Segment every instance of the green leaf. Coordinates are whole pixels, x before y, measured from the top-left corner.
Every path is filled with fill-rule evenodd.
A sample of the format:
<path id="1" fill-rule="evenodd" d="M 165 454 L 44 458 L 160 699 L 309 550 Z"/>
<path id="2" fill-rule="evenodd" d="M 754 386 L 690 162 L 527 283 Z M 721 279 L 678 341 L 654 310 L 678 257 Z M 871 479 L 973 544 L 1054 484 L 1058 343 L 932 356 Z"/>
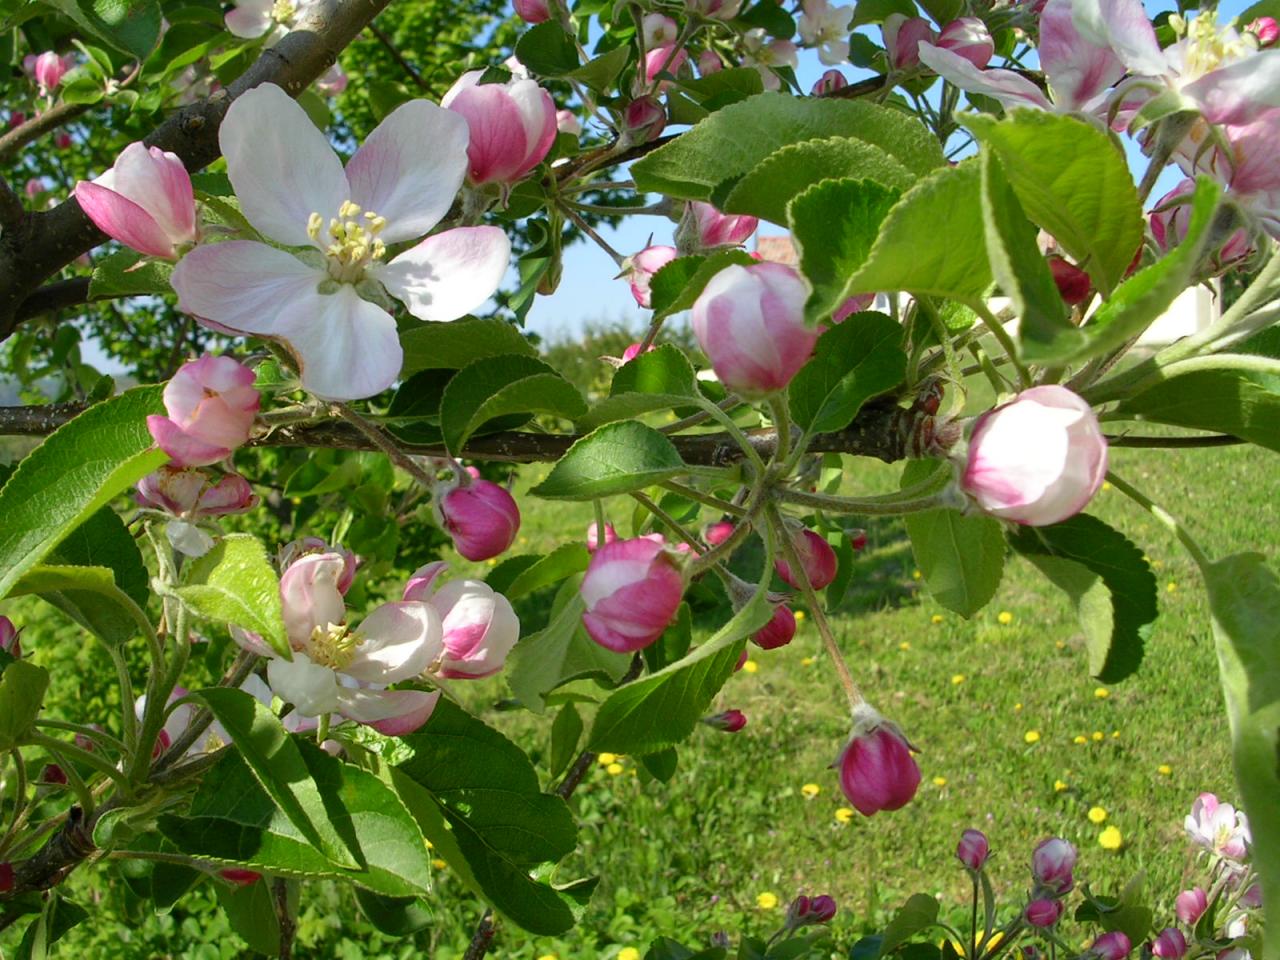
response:
<path id="1" fill-rule="evenodd" d="M 503 592 L 509 600 L 515 600 L 556 583 L 587 568 L 590 556 L 584 543 L 565 543 L 520 572 Z"/>
<path id="2" fill-rule="evenodd" d="M 654 350 L 644 353 L 622 366 L 614 376 L 609 397 L 594 406 L 575 425 L 586 433 L 605 423 L 637 417 L 641 414 L 685 405 L 699 396 L 693 369 L 683 352 L 672 344 L 663 344 Z"/>
<path id="3" fill-rule="evenodd" d="M 989 602 L 999 585 L 1003 572 L 1005 545 L 999 521 L 983 516 L 967 516 L 950 509 L 935 509 L 907 515 L 904 519 L 917 567 L 921 570 L 931 596 L 944 607 L 965 617 L 970 617 Z M 933 466 L 926 461 L 914 461 L 903 473 L 903 485 L 908 486 L 921 479 Z"/>
<path id="4" fill-rule="evenodd" d="M 94 405 L 55 431 L 24 459 L 0 491 L 0 598 L 6 595 L 21 575 L 45 557 L 66 537 L 106 503 L 167 461 L 167 455 L 156 449 L 145 422 L 146 415 L 164 412 L 161 386 L 134 389 L 105 402 Z"/>
<path id="5" fill-rule="evenodd" d="M 651 304 L 656 320 L 691 308 L 706 286 L 715 275 L 731 264 L 748 266 L 757 262 L 743 250 L 727 250 L 704 256 L 699 255 L 679 258 L 667 264 L 658 271 L 651 280 Z"/>
<path id="6" fill-rule="evenodd" d="M 1049 579 L 1066 591 L 1076 605 L 1088 647 L 1090 673 L 1103 682 L 1114 683 L 1132 674 L 1141 663 L 1143 647 L 1158 613 L 1156 582 L 1142 551 L 1121 534 L 1093 516 L 1079 514 L 1061 523 L 1043 527 L 1022 527 L 1009 538 L 1011 546 L 1042 570 Z"/>
<path id="7" fill-rule="evenodd" d="M 268 956 L 279 955 L 281 932 L 270 879 L 263 879 L 240 887 L 216 884 L 214 888 L 219 904 L 226 914 L 232 930 L 247 943 L 251 951 Z M 289 883 L 287 897 L 291 913 L 296 913 L 299 895 L 298 884 Z"/>
<path id="8" fill-rule="evenodd" d="M 823 333 L 816 344 L 813 358 L 796 374 L 789 387 L 789 402 L 793 420 L 809 433 L 838 432 L 849 425 L 867 400 L 894 388 L 904 380 L 907 358 L 901 347 L 903 335 L 901 325 L 884 314 L 868 312 L 853 315 Z"/>
<path id="9" fill-rule="evenodd" d="M 662 482 L 684 472 L 686 468 L 673 444 L 665 435 L 639 421 L 621 421 L 606 425 L 574 443 L 543 482 L 530 491 L 533 495 L 549 499 L 588 500 L 624 493 Z"/>
<path id="10" fill-rule="evenodd" d="M 572 73 L 580 67 L 579 55 L 572 38 L 556 20 L 552 19 L 536 25 L 525 31 L 515 45 L 515 57 L 535 75 L 546 77 L 557 77 Z"/>
<path id="11" fill-rule="evenodd" d="M 966 115 L 960 120 L 981 143 L 998 154 L 1006 176 L 1029 219 L 1054 236 L 1063 249 L 1088 271 L 1098 289 L 1107 296 L 1124 275 L 1142 240 L 1144 225 L 1139 199 L 1124 155 L 1108 135 L 1091 124 L 1067 115 L 1032 109 L 1014 109 L 1002 122 L 981 113 Z M 949 229 L 945 238 L 954 239 Z"/>
<path id="12" fill-rule="evenodd" d="M 622 70 L 626 67 L 630 56 L 631 46 L 623 44 L 591 60 L 587 63 L 569 72 L 568 76 L 580 81 L 593 90 L 602 93 L 607 92 L 617 79 Z"/>
<path id="13" fill-rule="evenodd" d="M 856 138 L 878 146 L 913 173 L 921 176 L 945 162 L 938 142 L 919 121 L 899 111 L 861 101 L 795 97 L 781 93 L 763 93 L 719 109 L 683 135 L 635 162 L 630 169 L 640 191 L 661 193 L 683 199 L 707 200 L 720 183 L 745 175 L 768 156 L 788 144 L 838 136 Z"/>
<path id="14" fill-rule="evenodd" d="M 455 456 L 461 452 L 468 438 L 489 420 L 513 414 L 545 413 L 570 419 L 581 417 L 588 408 L 576 387 L 543 361 L 517 354 L 484 358 L 467 365 L 445 387 L 440 408 L 440 419 L 446 446 Z"/>
<path id="15" fill-rule="evenodd" d="M 553 935 L 569 929 L 574 924 L 573 914 L 550 886 L 531 880 L 529 871 L 540 864 L 557 862 L 575 849 L 576 828 L 568 808 L 561 798 L 541 793 L 537 775 L 525 754 L 509 740 L 446 700 L 441 700 L 423 730 L 401 738 L 411 755 L 393 767 L 394 782 L 405 796 L 404 780 L 420 788 L 447 823 L 452 841 L 443 844 L 435 838 L 441 834 L 419 815 L 419 821 L 442 857 L 453 864 L 460 854 L 471 880 L 489 902 L 513 921 L 534 934 Z M 417 815 L 422 804 L 410 801 Z"/>
<path id="16" fill-rule="evenodd" d="M 509 557 L 505 559 L 492 569 L 484 580 L 495 592 L 507 594 L 510 586 L 524 571 L 544 559 L 542 555 L 531 554 Z"/>
<path id="17" fill-rule="evenodd" d="M 160 5 L 154 0 L 49 0 L 50 4 L 91 35 L 138 60 L 145 60 L 156 46 L 159 39 L 162 23 Z"/>
<path id="18" fill-rule="evenodd" d="M 174 591 L 185 605 L 202 618 L 233 625 L 259 635 L 281 656 L 290 659 L 291 653 L 285 631 L 279 591 L 279 580 L 267 557 L 264 546 L 256 537 L 248 534 L 228 534 L 210 551 L 190 564 L 180 586 Z"/>
<path id="19" fill-rule="evenodd" d="M 644 755 L 639 758 L 646 772 L 656 780 L 663 783 L 669 783 L 678 768 L 678 753 L 673 747 L 664 750 Z"/>
<path id="20" fill-rule="evenodd" d="M 764 589 L 758 589 L 751 599 L 715 634 L 683 659 L 645 678 L 621 687 L 612 693 L 597 710 L 588 745 L 590 750 L 632 754 L 649 754 L 673 747 L 687 739 L 733 670 L 746 638 L 766 624 L 774 612 Z"/>
<path id="21" fill-rule="evenodd" d="M 0 754 L 16 747 L 30 731 L 33 723 L 39 713 L 49 681 L 49 674 L 44 668 L 26 660 L 14 660 L 8 664 L 0 675 Z"/>
<path id="22" fill-rule="evenodd" d="M 50 948 L 70 930 L 89 917 L 89 912 L 79 905 L 55 893 L 51 893 L 39 916 L 26 930 L 14 954 L 15 960 L 44 960 L 51 955 Z"/>
<path id="23" fill-rule="evenodd" d="M 170 278 L 173 271 L 173 264 L 152 259 L 131 250 L 121 250 L 96 262 L 90 279 L 89 300 L 107 299 L 139 295 L 162 295 L 171 293 Z"/>
<path id="24" fill-rule="evenodd" d="M 913 894 L 897 912 L 884 930 L 878 956 L 884 957 L 916 935 L 936 924 L 939 907 L 938 902 L 933 896 L 926 894 Z"/>
<path id="25" fill-rule="evenodd" d="M 61 566 L 42 564 L 28 570 L 13 588 L 9 596 L 36 594 L 65 612 L 76 622 L 95 632 L 106 642 L 113 645 L 124 643 L 145 629 L 139 621 L 145 619 L 145 613 L 116 585 L 113 572 L 108 568 L 96 566 Z"/>
<path id="26" fill-rule="evenodd" d="M 407 937 L 425 929 L 435 918 L 430 910 L 417 897 L 388 897 L 357 887 L 353 893 L 362 914 L 378 931 L 393 937 Z"/>
<path id="27" fill-rule="evenodd" d="M 584 728 L 581 717 L 574 703 L 563 704 L 552 724 L 548 768 L 550 778 L 558 778 L 569 766 L 576 756 L 578 747 Z"/>
<path id="28" fill-rule="evenodd" d="M 479 359 L 503 355 L 536 356 L 537 350 L 517 327 L 503 320 L 466 318 L 448 323 L 423 322 L 401 333 L 400 340 L 404 356 L 401 377 L 406 378 L 420 371 L 431 369 L 459 369 Z"/>
<path id="29" fill-rule="evenodd" d="M 752 67 L 730 67 L 694 79 L 676 78 L 675 85 L 690 95 L 692 99 L 711 108 L 718 108 L 763 92 L 763 80 L 759 71 Z"/>
<path id="30" fill-rule="evenodd" d="M 855 137 L 832 137 L 788 145 L 768 156 L 738 180 L 721 206 L 725 213 L 749 214 L 783 225 L 787 225 L 787 205 L 791 199 L 820 181 L 846 178 L 871 180 L 896 191 L 906 191 L 918 178 L 901 162 L 879 147 Z"/>

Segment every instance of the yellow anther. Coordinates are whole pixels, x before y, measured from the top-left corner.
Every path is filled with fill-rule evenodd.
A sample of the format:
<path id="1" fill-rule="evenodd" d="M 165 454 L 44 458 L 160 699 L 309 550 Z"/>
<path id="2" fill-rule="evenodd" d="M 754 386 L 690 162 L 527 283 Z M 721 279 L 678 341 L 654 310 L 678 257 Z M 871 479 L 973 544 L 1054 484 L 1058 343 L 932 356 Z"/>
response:
<path id="1" fill-rule="evenodd" d="M 361 207 L 352 201 L 347 200 L 340 206 L 338 213 L 340 218 L 347 219 L 355 218 L 360 215 L 362 211 Z"/>
<path id="2" fill-rule="evenodd" d="M 351 664 L 357 647 L 361 644 L 363 638 L 349 630 L 346 625 L 331 623 L 325 626 L 318 626 L 313 629 L 310 639 L 308 654 L 312 661 L 337 671 L 343 670 Z"/>
<path id="3" fill-rule="evenodd" d="M 271 10 L 271 16 L 277 23 L 285 23 L 289 21 L 296 15 L 297 11 L 296 5 L 290 0 L 275 0 Z"/>
<path id="4" fill-rule="evenodd" d="M 307 233 L 313 240 L 317 240 L 324 225 L 323 217 L 317 212 L 312 212 L 308 218 L 307 229 Z"/>

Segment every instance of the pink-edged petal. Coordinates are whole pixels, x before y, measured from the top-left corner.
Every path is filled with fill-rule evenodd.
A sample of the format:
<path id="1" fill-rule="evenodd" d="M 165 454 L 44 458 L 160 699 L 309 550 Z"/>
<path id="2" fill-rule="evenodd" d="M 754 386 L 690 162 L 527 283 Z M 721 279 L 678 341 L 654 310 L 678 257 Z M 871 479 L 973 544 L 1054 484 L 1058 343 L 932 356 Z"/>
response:
<path id="1" fill-rule="evenodd" d="M 174 154 L 137 141 L 124 148 L 109 171 L 97 179 L 96 183 L 111 189 L 147 210 L 171 241 L 190 241 L 195 239 L 195 207 L 193 189 L 189 175 L 180 159 Z"/>
<path id="2" fill-rule="evenodd" d="M 1131 74 L 1144 76 L 1164 76 L 1168 71 L 1167 60 L 1158 43 L 1154 29 L 1140 0 L 1073 0 L 1072 9 L 1076 29 L 1084 40 L 1096 46 L 1110 46 Z"/>
<path id="3" fill-rule="evenodd" d="M 1080 35 L 1074 23 L 1071 0 L 1049 0 L 1041 14 L 1039 55 L 1042 68 L 1048 80 L 1056 102 L 1062 110 L 1077 111 L 1124 75 L 1124 67 L 1109 45 L 1093 45 Z"/>
<path id="4" fill-rule="evenodd" d="M 276 316 L 282 306 L 308 294 L 315 295 L 316 288 L 327 276 L 324 272 L 308 265 L 287 252 L 253 241 L 229 241 L 196 247 L 175 266 L 170 282 L 179 296 L 179 309 L 231 331 L 271 336 L 276 334 Z"/>
<path id="5" fill-rule="evenodd" d="M 504 231 L 495 227 L 458 227 L 435 235 L 401 254 L 375 274 L 392 296 L 402 301 L 413 315 L 424 321 L 452 321 L 481 306 L 496 290 L 510 263 L 510 242 Z"/>
<path id="6" fill-rule="evenodd" d="M 343 689 L 339 694 L 339 712 L 350 719 L 370 726 L 387 736 L 402 736 L 420 728 L 431 715 L 441 695 L 440 691 L 429 692 L 413 690 L 379 691 L 360 689 Z"/>
<path id="7" fill-rule="evenodd" d="M 442 651 L 442 628 L 440 616 L 430 604 L 416 601 L 401 601 L 382 604 L 370 613 L 356 630 L 363 640 L 356 649 L 354 659 L 342 672 L 365 683 L 389 684 L 408 679 L 424 672 Z"/>
<path id="8" fill-rule="evenodd" d="M 965 91 L 993 97 L 1007 106 L 1029 106 L 1047 110 L 1052 108 L 1049 100 L 1035 84 L 1013 72 L 999 69 L 979 70 L 968 60 L 950 51 L 923 41 L 919 43 L 919 58 L 922 63 L 939 75 Z"/>
<path id="9" fill-rule="evenodd" d="M 445 100 L 447 107 L 465 118 L 470 131 L 468 148 L 471 178 L 478 183 L 513 181 L 518 178 L 533 147 L 517 104 L 503 84 L 465 85 L 461 79 L 450 92 L 454 96 Z"/>
<path id="10" fill-rule="evenodd" d="M 270 658 L 279 655 L 257 634 L 246 631 L 234 626 L 230 626 L 230 633 L 234 642 L 243 649 L 262 657 Z"/>
<path id="11" fill-rule="evenodd" d="M 524 166 L 530 169 L 545 157 L 556 137 L 556 108 L 551 96 L 532 79 L 514 81 L 509 88 L 509 94 L 519 110 L 525 132 L 526 142 L 529 146 L 524 159 Z M 678 64 L 673 64 L 670 69 L 674 72 Z"/>
<path id="12" fill-rule="evenodd" d="M 235 7 L 225 15 L 224 20 L 228 30 L 235 36 L 244 39 L 254 39 L 266 33 L 273 23 L 271 15 L 273 0 L 237 0 Z"/>
<path id="13" fill-rule="evenodd" d="M 158 415 L 149 415 L 147 419 L 147 427 L 158 447 L 168 454 L 175 465 L 184 466 L 198 466 L 216 463 L 230 455 L 231 448 L 218 446 L 196 439 L 167 417 Z"/>
<path id="14" fill-rule="evenodd" d="M 219 131 L 219 142 L 227 163 L 227 171 L 246 218 L 260 232 L 277 241 L 294 246 L 313 245 L 306 229 L 311 212 L 319 213 L 327 223 L 348 197 L 348 185 L 342 166 L 323 133 L 314 124 L 303 109 L 277 85 L 266 83 L 241 95 L 229 108 Z"/>
<path id="15" fill-rule="evenodd" d="M 408 601 L 416 601 L 429 602 L 435 590 L 434 584 L 437 579 L 446 572 L 449 566 L 448 562 L 442 561 L 435 561 L 419 568 L 410 575 L 403 592 L 402 599 Z"/>
<path id="16" fill-rule="evenodd" d="M 352 202 L 387 219 L 387 226 L 379 237 L 390 244 L 425 235 L 447 213 L 467 173 L 468 128 L 464 117 L 420 98 L 398 106 L 374 130 L 345 167 Z"/>
<path id="17" fill-rule="evenodd" d="M 160 224 L 142 207 L 113 190 L 88 181 L 77 182 L 74 192 L 77 202 L 88 217 L 100 230 L 134 250 L 152 256 L 168 259 L 173 257 L 173 244 Z"/>
<path id="18" fill-rule="evenodd" d="M 1259 52 L 1213 71 L 1184 87 L 1182 93 L 1200 104 L 1204 115 L 1210 122 L 1226 124 L 1245 124 L 1255 119 L 1270 108 L 1280 106 L 1280 49 Z"/>

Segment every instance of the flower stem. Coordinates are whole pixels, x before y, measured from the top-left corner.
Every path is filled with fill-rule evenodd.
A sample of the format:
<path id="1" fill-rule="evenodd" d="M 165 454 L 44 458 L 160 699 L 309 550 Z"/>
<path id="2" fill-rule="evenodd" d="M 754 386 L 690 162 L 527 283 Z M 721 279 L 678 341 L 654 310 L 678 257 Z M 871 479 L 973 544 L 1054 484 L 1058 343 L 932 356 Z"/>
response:
<path id="1" fill-rule="evenodd" d="M 729 414 L 724 411 L 720 406 L 706 398 L 700 398 L 699 404 L 711 417 L 719 422 L 736 442 L 757 472 L 757 476 L 765 476 L 765 465 L 759 454 L 746 435 Z"/>
<path id="2" fill-rule="evenodd" d="M 696 551 L 701 551 L 705 549 L 704 545 L 678 521 L 671 516 L 650 498 L 639 491 L 633 491 L 629 494 L 656 518 L 658 519 Z M 602 528 L 597 527 L 597 534 L 599 538 Z"/>
<path id="3" fill-rule="evenodd" d="M 1120 478 L 1113 472 L 1108 471 L 1107 480 L 1117 489 L 1146 509 L 1156 519 L 1174 534 L 1202 570 L 1208 567 L 1212 561 L 1179 520 L 1144 494 Z"/>
<path id="4" fill-rule="evenodd" d="M 367 438 L 397 466 L 404 470 L 419 483 L 430 490 L 435 484 L 435 478 L 428 473 L 409 456 L 399 449 L 393 441 L 376 425 L 345 403 L 334 403 L 331 407 L 335 414 L 350 423 Z"/>
<path id="5" fill-rule="evenodd" d="M 1027 369 L 1021 362 L 1018 357 L 1017 347 L 1012 337 L 1000 322 L 991 312 L 985 303 L 978 300 L 967 303 L 981 318 L 989 331 L 1004 349 L 1011 363 L 1017 372 L 1019 381 L 1023 388 L 1031 387 L 1032 383 Z"/>

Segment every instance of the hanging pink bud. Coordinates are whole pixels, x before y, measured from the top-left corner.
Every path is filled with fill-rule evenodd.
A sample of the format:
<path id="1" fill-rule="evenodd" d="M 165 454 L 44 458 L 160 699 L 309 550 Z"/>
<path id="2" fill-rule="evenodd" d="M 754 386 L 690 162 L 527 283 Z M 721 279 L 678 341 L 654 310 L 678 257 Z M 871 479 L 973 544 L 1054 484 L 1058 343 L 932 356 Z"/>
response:
<path id="1" fill-rule="evenodd" d="M 986 25 L 982 20 L 974 17 L 961 17 L 950 22 L 943 27 L 936 42 L 936 46 L 948 50 L 968 61 L 979 70 L 984 69 L 990 61 L 995 51 L 994 42 Z"/>
<path id="2" fill-rule="evenodd" d="M 606 543 L 593 554 L 580 588 L 586 608 L 583 623 L 589 635 L 602 646 L 618 652 L 629 652 L 647 647 L 658 639 L 675 617 L 684 591 L 684 579 L 674 554 L 662 543 L 646 537 Z"/>
<path id="3" fill-rule="evenodd" d="M 703 534 L 703 539 L 709 546 L 714 547 L 728 539 L 734 533 L 735 525 L 730 521 L 725 520 L 713 523 L 707 526 Z"/>
<path id="4" fill-rule="evenodd" d="M 20 632 L 8 617 L 0 615 L 0 650 L 15 658 L 21 658 Z"/>
<path id="5" fill-rule="evenodd" d="M 490 676 L 501 670 L 509 653 L 519 638 L 520 628 L 519 621 L 507 599 L 483 582 L 472 580 L 454 580 L 441 587 L 429 600 L 442 619 L 444 654 L 436 674 L 445 679 L 475 679 Z"/>
<path id="6" fill-rule="evenodd" d="M 808 296 L 807 284 L 792 267 L 763 261 L 750 266 L 730 265 L 714 276 L 692 306 L 692 327 L 716 374 L 727 389 L 752 400 L 784 389 L 812 354 L 819 333 L 805 323 L 804 306 Z"/>
<path id="7" fill-rule="evenodd" d="M 823 589 L 834 580 L 838 569 L 838 560 L 834 551 L 825 539 L 815 532 L 807 529 L 792 533 L 792 543 L 811 587 L 815 590 Z M 775 559 L 775 569 L 781 579 L 789 585 L 797 589 L 801 589 L 800 581 L 785 558 Z"/>
<path id="8" fill-rule="evenodd" d="M 1057 837 L 1044 840 L 1034 850 L 1032 860 L 1032 873 L 1038 885 L 1053 894 L 1060 895 L 1069 892 L 1074 886 L 1073 872 L 1077 856 L 1076 848 L 1066 840 Z"/>
<path id="9" fill-rule="evenodd" d="M 1022 392 L 1011 401 L 980 416 L 971 435 L 961 486 L 983 511 L 1000 518 L 1031 526 L 1049 525 L 1069 518 L 1084 508 L 1100 488 L 1107 470 L 1107 444 L 1090 404 L 1063 386 L 1045 385 Z"/>
<path id="10" fill-rule="evenodd" d="M 193 190 L 188 172 L 177 155 L 136 142 L 127 146 L 117 158 L 113 167 L 93 181 L 79 181 L 74 189 L 75 198 L 88 218 L 108 236 L 141 253 L 162 259 L 177 260 L 183 248 L 197 241 L 198 235 Z"/>
<path id="11" fill-rule="evenodd" d="M 261 879 L 261 874 L 251 870 L 236 868 L 227 868 L 219 871 L 219 877 L 236 886 L 249 886 Z"/>
<path id="12" fill-rule="evenodd" d="M 747 717 L 740 710 L 733 709 L 703 718 L 703 723 L 725 732 L 735 733 L 743 729 L 747 724 Z"/>
<path id="13" fill-rule="evenodd" d="M 785 646 L 790 643 L 796 633 L 797 625 L 794 613 L 784 604 L 778 604 L 774 609 L 773 615 L 768 623 L 753 635 L 752 640 L 756 645 L 767 651 Z"/>
<path id="14" fill-rule="evenodd" d="M 46 191 L 45 184 L 41 178 L 31 178 L 24 184 L 24 192 L 28 198 L 33 200 L 40 194 Z"/>
<path id="15" fill-rule="evenodd" d="M 600 546 L 600 541 L 597 524 L 594 522 L 587 527 L 586 542 L 587 549 L 590 553 L 594 553 Z M 618 538 L 614 527 L 611 523 L 606 522 L 605 527 L 604 540 L 604 544 L 614 543 Z"/>
<path id="16" fill-rule="evenodd" d="M 651 84 L 662 74 L 675 75 L 683 64 L 688 60 L 688 52 L 683 49 L 676 49 L 670 44 L 649 49 L 645 56 L 645 80 Z M 668 86 L 668 82 L 664 81 L 656 88 L 660 91 Z"/>
<path id="17" fill-rule="evenodd" d="M 15 874 L 12 862 L 6 861 L 0 864 L 0 894 L 5 894 L 9 893 L 13 890 L 15 882 Z"/>
<path id="18" fill-rule="evenodd" d="M 9 118 L 9 125 L 12 129 L 23 125 L 26 121 L 26 113 L 19 111 L 11 111 Z"/>
<path id="19" fill-rule="evenodd" d="M 1057 923 L 1065 909 L 1064 903 L 1060 900 L 1041 898 L 1030 901 L 1024 912 L 1024 917 L 1027 923 L 1038 928 L 1046 928 L 1051 927 Z"/>
<path id="20" fill-rule="evenodd" d="M 804 926 L 829 922 L 835 915 L 838 909 L 835 899 L 828 895 L 820 895 L 811 898 L 801 894 L 789 905 L 785 922 L 786 929 L 794 930 Z"/>
<path id="21" fill-rule="evenodd" d="M 1090 948 L 1089 953 L 1101 960 L 1123 960 L 1132 951 L 1131 943 L 1127 935 L 1119 931 L 1104 933 L 1095 940 Z"/>
<path id="22" fill-rule="evenodd" d="M 698 56 L 696 62 L 699 75 L 704 77 L 718 72 L 722 70 L 724 66 L 719 54 L 712 50 L 704 50 Z"/>
<path id="23" fill-rule="evenodd" d="M 53 763 L 49 763 L 44 766 L 39 774 L 38 781 L 45 784 L 58 785 L 65 785 L 68 781 L 66 773 L 61 766 Z"/>
<path id="24" fill-rule="evenodd" d="M 1181 892 L 1177 895 L 1175 903 L 1175 911 L 1179 919 L 1190 927 L 1194 927 L 1208 907 L 1208 901 L 1206 893 L 1202 888 L 1196 887 Z"/>
<path id="25" fill-rule="evenodd" d="M 73 140 L 70 134 L 63 131 L 56 134 L 54 138 L 55 145 L 58 149 L 63 150 L 70 148 L 73 144 Z"/>
<path id="26" fill-rule="evenodd" d="M 881 811 L 900 809 L 913 799 L 921 779 L 921 773 L 906 739 L 896 726 L 887 721 L 865 702 L 854 709 L 852 735 L 837 761 L 842 790 L 853 806 L 866 817 Z"/>
<path id="27" fill-rule="evenodd" d="M 1274 18 L 1267 16 L 1263 16 L 1255 19 L 1248 24 L 1245 29 L 1256 37 L 1260 48 L 1268 47 L 1276 43 L 1280 36 L 1280 26 Z"/>
<path id="28" fill-rule="evenodd" d="M 1182 960 L 1187 951 L 1187 942 L 1185 936 L 1175 927 L 1168 927 L 1161 931 L 1152 943 L 1151 950 L 1152 954 L 1162 960 Z"/>
<path id="29" fill-rule="evenodd" d="M 811 95 L 816 96 L 828 95 L 848 86 L 848 82 L 842 72 L 833 68 L 825 71 L 811 89 Z"/>
<path id="30" fill-rule="evenodd" d="M 513 0 L 513 4 L 516 14 L 527 23 L 532 25 L 547 21 L 552 16 L 548 0 Z"/>
<path id="31" fill-rule="evenodd" d="M 758 219 L 752 216 L 723 214 L 710 204 L 698 201 L 692 201 L 687 204 L 678 234 L 677 242 L 680 246 L 699 249 L 741 245 L 754 233 L 758 225 Z"/>
<path id="32" fill-rule="evenodd" d="M 1047 260 L 1053 280 L 1063 301 L 1070 306 L 1076 306 L 1088 300 L 1093 292 L 1092 280 L 1085 271 L 1058 255 L 1050 255 Z"/>
<path id="33" fill-rule="evenodd" d="M 1190 217 L 1190 199 L 1195 189 L 1195 180 L 1186 179 L 1158 201 L 1149 216 L 1149 225 L 1152 236 L 1160 250 L 1167 253 L 1183 241 L 1186 235 Z M 1225 241 L 1207 255 L 1207 266 L 1214 275 L 1224 272 L 1235 264 L 1251 255 L 1252 247 L 1247 230 L 1238 227 Z"/>
<path id="34" fill-rule="evenodd" d="M 31 72 L 42 95 L 46 95 L 59 85 L 62 79 L 75 63 L 70 57 L 64 58 L 52 51 L 46 51 L 34 57 Z"/>
<path id="35" fill-rule="evenodd" d="M 890 66 L 897 70 L 912 70 L 919 66 L 919 45 L 922 41 L 932 43 L 936 40 L 936 35 L 928 21 L 920 17 L 907 17 L 900 13 L 894 13 L 886 17 L 882 25 L 883 39 Z"/>
<path id="36" fill-rule="evenodd" d="M 632 145 L 648 143 L 658 138 L 662 133 L 667 121 L 666 111 L 660 100 L 653 96 L 641 96 L 631 101 L 623 110 L 623 120 L 627 142 Z"/>
<path id="37" fill-rule="evenodd" d="M 641 30 L 646 50 L 658 47 L 674 45 L 679 35 L 679 27 L 675 20 L 660 13 L 648 13 L 641 19 Z"/>
<path id="38" fill-rule="evenodd" d="M 566 134 L 576 137 L 580 136 L 583 131 L 582 125 L 576 114 L 572 110 L 562 109 L 556 112 L 556 128 L 559 133 Z"/>
<path id="39" fill-rule="evenodd" d="M 469 484 L 452 488 L 439 499 L 439 510 L 441 524 L 450 534 L 459 553 L 468 560 L 481 561 L 495 557 L 507 550 L 515 540 L 520 526 L 520 512 L 515 500 L 506 489 L 488 480 L 474 478 Z"/>
<path id="40" fill-rule="evenodd" d="M 169 455 L 173 466 L 196 466 L 212 464 L 224 459 L 247 441 L 260 403 L 260 396 L 253 386 L 255 376 L 253 371 L 229 357 L 206 355 L 182 366 L 166 386 L 163 395 L 168 416 L 151 415 L 147 419 L 148 428 L 159 447 Z"/>
<path id="41" fill-rule="evenodd" d="M 512 184 L 524 178 L 546 157 L 556 137 L 556 107 L 550 96 L 530 78 L 514 78 L 506 83 L 479 84 L 483 71 L 475 70 L 464 73 L 442 99 L 441 105 L 462 115 L 467 121 L 470 133 L 468 152 L 470 181 L 475 184 L 495 183 Z"/>
<path id="42" fill-rule="evenodd" d="M 866 548 L 868 541 L 867 534 L 864 529 L 854 529 L 845 532 L 850 548 L 855 551 L 861 551 Z"/>
<path id="43" fill-rule="evenodd" d="M 360 560 L 354 553 L 337 545 L 331 546 L 322 537 L 308 536 L 291 541 L 280 548 L 278 557 L 279 567 L 282 572 L 304 557 L 323 554 L 335 554 L 343 560 L 343 568 L 336 581 L 336 587 L 341 594 L 345 595 L 352 583 Z M 446 568 L 448 564 L 438 563 L 441 569 Z M 420 599 L 407 597 L 403 599 Z M 418 576 L 421 571 L 412 576 Z"/>
<path id="44" fill-rule="evenodd" d="M 621 276 L 628 280 L 634 299 L 639 306 L 646 308 L 651 307 L 651 282 L 654 275 L 664 266 L 678 257 L 676 249 L 669 246 L 653 245 L 624 260 Z"/>
<path id="45" fill-rule="evenodd" d="M 989 843 L 987 837 L 982 832 L 975 829 L 966 829 L 963 833 L 956 849 L 956 856 L 968 870 L 976 872 L 982 869 L 989 855 Z"/>

